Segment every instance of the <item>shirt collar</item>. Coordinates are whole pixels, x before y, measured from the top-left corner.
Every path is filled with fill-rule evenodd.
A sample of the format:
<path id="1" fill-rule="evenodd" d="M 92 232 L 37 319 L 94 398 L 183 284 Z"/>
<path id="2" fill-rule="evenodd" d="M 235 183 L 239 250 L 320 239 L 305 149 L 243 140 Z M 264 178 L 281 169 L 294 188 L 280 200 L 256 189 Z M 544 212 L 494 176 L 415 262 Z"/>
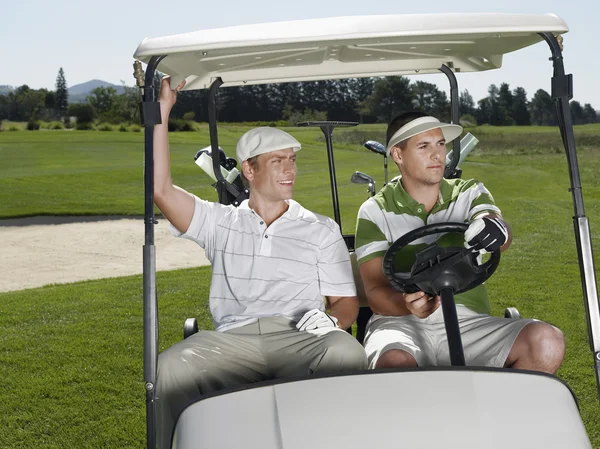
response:
<path id="1" fill-rule="evenodd" d="M 404 189 L 401 181 L 402 177 L 399 177 L 396 183 L 394 190 L 394 201 L 398 207 L 407 207 L 416 213 L 421 204 L 409 195 Z"/>
<path id="2" fill-rule="evenodd" d="M 282 216 L 290 218 L 296 218 L 301 215 L 303 211 L 303 207 L 299 203 L 292 199 L 286 201 L 289 206 L 286 212 Z M 238 205 L 238 210 L 248 211 L 252 213 L 255 213 L 253 209 L 250 208 L 248 198 Z"/>
<path id="3" fill-rule="evenodd" d="M 424 207 L 423 205 L 410 196 L 405 190 L 401 182 L 401 177 L 399 177 L 394 190 L 394 200 L 399 207 L 407 207 L 413 211 L 413 213 L 418 213 L 419 209 Z M 433 211 L 437 205 L 441 205 L 445 203 L 444 202 L 443 190 L 448 184 L 445 178 L 441 180 L 440 189 L 438 193 L 438 201 L 432 210 Z"/>

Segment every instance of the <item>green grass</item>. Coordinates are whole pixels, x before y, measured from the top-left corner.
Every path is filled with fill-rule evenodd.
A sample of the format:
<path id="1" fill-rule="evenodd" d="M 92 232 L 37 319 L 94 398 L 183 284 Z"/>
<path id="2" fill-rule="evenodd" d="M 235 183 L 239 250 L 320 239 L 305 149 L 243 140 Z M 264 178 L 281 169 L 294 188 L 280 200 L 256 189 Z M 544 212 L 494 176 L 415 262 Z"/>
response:
<path id="1" fill-rule="evenodd" d="M 140 275 L 0 294 L 0 373 L 5 393 L 0 404 L 0 447 L 27 448 L 143 447 L 145 417 L 142 366 L 142 281 Z M 587 330 L 572 224 L 573 211 L 565 156 L 560 148 L 560 136 L 554 128 L 502 128 L 482 127 L 472 131 L 481 141 L 477 151 L 463 165 L 463 177 L 474 177 L 485 181 L 512 227 L 515 241 L 488 283 L 494 314 L 501 314 L 505 306 L 517 306 L 524 316 L 546 320 L 560 327 L 566 335 L 567 355 L 558 375 L 570 385 L 578 398 L 584 423 L 595 448 L 600 448 L 600 421 L 592 358 L 587 339 Z M 43 132 L 0 133 L 0 199 L 3 217 L 45 214 L 142 214 L 142 133 L 96 132 Z M 183 320 L 191 315 L 201 318 L 201 327 L 211 327 L 206 303 L 211 270 L 205 268 L 159 273 L 160 347 L 165 348 L 181 338 Z M 382 158 L 361 148 L 363 133 L 375 136 L 384 129 L 380 126 L 369 126 L 334 133 L 344 232 L 353 232 L 356 210 L 366 197 L 365 187 L 349 184 L 350 174 L 357 169 L 375 175 L 379 186 L 382 180 Z M 331 203 L 326 156 L 320 131 L 312 129 L 293 129 L 305 148 L 299 154 L 299 176 L 295 197 L 308 208 L 331 216 Z M 600 245 L 600 144 L 596 144 L 600 126 L 584 126 L 576 128 L 584 200 L 595 246 Z M 173 177 L 179 185 L 205 198 L 216 198 L 207 178 L 192 162 L 194 151 L 208 144 L 206 129 L 200 132 L 172 135 Z M 245 128 L 229 126 L 220 129 L 221 145 L 230 152 Z"/>
<path id="2" fill-rule="evenodd" d="M 143 133 L 65 131 L 52 133 L 36 131 L 0 134 L 0 205 L 0 218 L 40 215 L 143 215 Z M 331 215 L 332 211 L 326 150 L 320 140 L 320 130 L 298 128 L 293 131 L 304 145 L 300 158 L 296 199 L 318 212 Z M 356 210 L 365 197 L 364 188 L 350 183 L 350 176 L 357 168 L 377 175 L 382 180 L 382 158 L 363 149 L 357 144 L 351 149 L 342 148 L 336 155 L 336 163 L 345 232 L 353 231 Z M 198 133 L 179 133 L 171 135 L 172 175 L 177 184 L 204 198 L 216 198 L 214 190 L 210 185 L 210 179 L 192 162 L 195 152 L 209 144 L 207 128 Z M 233 155 L 237 140 L 247 128 L 229 126 L 220 130 L 220 145 Z M 362 161 L 357 167 L 357 158 Z"/>
<path id="3" fill-rule="evenodd" d="M 142 339 L 142 277 L 134 276 L 0 294 L 0 375 L 4 391 L 0 405 L 2 424 L 0 428 L 0 446 L 4 448 L 144 448 L 145 428 L 145 397 L 143 388 Z M 197 316 L 205 329 L 211 326 L 208 308 L 202 299 L 207 297 L 211 269 L 207 268 L 158 274 L 157 283 L 160 288 L 161 349 L 181 338 L 183 321 L 187 316 Z"/>

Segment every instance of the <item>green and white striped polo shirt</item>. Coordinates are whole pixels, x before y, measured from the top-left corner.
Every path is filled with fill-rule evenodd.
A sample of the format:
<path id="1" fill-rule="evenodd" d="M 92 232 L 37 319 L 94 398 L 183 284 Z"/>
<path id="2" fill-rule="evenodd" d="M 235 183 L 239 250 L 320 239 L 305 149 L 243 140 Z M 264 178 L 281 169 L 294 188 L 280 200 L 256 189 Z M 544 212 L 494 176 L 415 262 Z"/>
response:
<path id="1" fill-rule="evenodd" d="M 393 242 L 408 232 L 425 225 L 446 222 L 469 222 L 483 213 L 491 213 L 501 216 L 500 210 L 495 204 L 492 196 L 482 183 L 473 179 L 469 180 L 458 179 L 442 180 L 439 198 L 432 210 L 428 213 L 424 205 L 413 199 L 404 189 L 398 177 L 398 182 L 392 182 L 379 191 L 375 196 L 365 201 L 359 210 L 356 229 L 356 253 L 359 264 L 378 257 L 383 257 L 386 251 Z M 451 233 L 431 235 L 415 241 L 397 254 L 394 264 L 397 271 L 409 272 L 415 261 L 415 253 L 435 241 L 441 246 L 464 246 L 463 234 Z M 485 286 L 483 284 L 469 291 L 455 296 L 456 304 L 462 304 L 479 313 L 490 313 L 490 306 Z"/>

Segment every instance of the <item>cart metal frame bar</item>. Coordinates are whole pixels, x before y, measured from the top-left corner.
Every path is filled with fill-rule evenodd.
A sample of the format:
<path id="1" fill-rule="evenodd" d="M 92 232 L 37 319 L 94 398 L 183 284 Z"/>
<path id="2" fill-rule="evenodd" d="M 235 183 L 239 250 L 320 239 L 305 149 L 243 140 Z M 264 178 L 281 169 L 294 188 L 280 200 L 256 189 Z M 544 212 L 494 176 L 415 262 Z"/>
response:
<path id="1" fill-rule="evenodd" d="M 572 97 L 573 88 L 572 75 L 565 75 L 561 45 L 557 37 L 550 33 L 540 33 L 551 49 L 554 72 L 552 80 L 552 97 L 556 106 L 558 123 L 566 153 L 570 178 L 570 191 L 572 195 L 574 207 L 573 223 L 579 263 L 583 294 L 587 318 L 589 344 L 593 354 L 598 396 L 600 401 L 600 312 L 593 254 L 591 234 L 588 219 L 585 214 L 572 119 L 569 106 L 569 101 Z"/>
<path id="2" fill-rule="evenodd" d="M 143 249 L 143 308 L 144 358 L 144 376 L 146 395 L 146 436 L 148 449 L 155 449 L 156 445 L 156 386 L 158 349 L 158 317 L 156 283 L 156 254 L 154 242 L 154 226 L 156 222 L 154 214 L 154 178 L 154 142 L 153 137 L 154 125 L 161 123 L 159 105 L 156 99 L 153 82 L 156 68 L 164 56 L 155 56 L 149 61 L 144 78 L 144 85 L 139 87 L 143 90 L 142 119 L 144 125 L 145 145 L 144 170 L 145 210 L 145 237 Z"/>

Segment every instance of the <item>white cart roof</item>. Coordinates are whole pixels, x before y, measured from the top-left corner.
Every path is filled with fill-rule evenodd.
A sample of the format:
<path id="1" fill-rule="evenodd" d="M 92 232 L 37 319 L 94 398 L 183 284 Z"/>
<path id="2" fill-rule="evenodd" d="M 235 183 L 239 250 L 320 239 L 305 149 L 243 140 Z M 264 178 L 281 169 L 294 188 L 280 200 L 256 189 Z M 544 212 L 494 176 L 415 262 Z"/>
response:
<path id="1" fill-rule="evenodd" d="M 166 55 L 157 69 L 172 76 L 172 85 L 176 85 L 185 78 L 187 82 L 185 90 L 208 88 L 215 77 L 221 77 L 225 86 L 391 75 L 437 73 L 441 64 L 447 64 L 457 72 L 482 71 L 501 67 L 503 55 L 541 41 L 540 32 L 565 33 L 569 29 L 563 20 L 552 14 L 426 14 L 404 15 L 354 16 L 248 25 L 207 30 L 144 40 L 135 51 L 134 57 L 148 63 L 151 56 Z"/>

